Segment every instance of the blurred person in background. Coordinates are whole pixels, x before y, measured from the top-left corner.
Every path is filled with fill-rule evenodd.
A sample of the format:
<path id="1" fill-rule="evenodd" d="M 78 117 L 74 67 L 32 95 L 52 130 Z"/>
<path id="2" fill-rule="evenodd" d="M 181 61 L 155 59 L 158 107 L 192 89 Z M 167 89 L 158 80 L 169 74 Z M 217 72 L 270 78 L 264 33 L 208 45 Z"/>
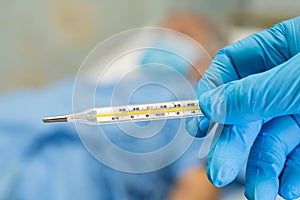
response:
<path id="1" fill-rule="evenodd" d="M 130 199 L 218 199 L 220 191 L 209 182 L 205 174 L 204 163 L 197 156 L 202 141 L 196 140 L 178 160 L 164 168 L 153 172 L 138 174 L 132 174 L 118 171 L 106 166 L 95 159 L 88 153 L 77 135 L 74 125 L 68 124 L 45 125 L 41 123 L 41 118 L 50 113 L 71 113 L 73 77 L 38 89 L 23 89 L 2 95 L 0 104 L 1 114 L 0 135 L 1 139 L 0 180 L 0 199 Z M 213 56 L 219 46 L 224 46 L 224 41 L 219 39 L 217 29 L 206 20 L 193 14 L 183 13 L 175 13 L 170 15 L 162 22 L 162 26 L 184 33 L 205 46 Z M 134 151 L 138 151 L 164 144 L 172 139 L 178 122 L 173 121 L 166 124 L 167 130 L 163 129 L 160 137 L 145 145 L 125 136 L 113 125 L 104 127 L 113 141 L 118 145 L 125 146 Z M 195 80 L 199 78 L 191 66 L 178 66 L 171 60 L 161 60 L 148 51 L 143 57 L 139 58 L 142 64 L 147 64 L 149 57 L 152 62 L 159 63 L 184 69 L 180 72 Z M 150 98 L 159 99 L 164 102 L 173 96 L 160 90 L 154 85 L 145 90 L 155 95 Z M 101 93 L 102 103 L 109 102 L 113 86 L 108 84 Z M 208 62 L 203 63 L 199 58 L 199 70 L 203 71 L 208 66 Z M 142 102 L 149 101 L 144 94 L 139 94 L 135 98 Z M 129 163 L 137 166 L 140 163 Z"/>

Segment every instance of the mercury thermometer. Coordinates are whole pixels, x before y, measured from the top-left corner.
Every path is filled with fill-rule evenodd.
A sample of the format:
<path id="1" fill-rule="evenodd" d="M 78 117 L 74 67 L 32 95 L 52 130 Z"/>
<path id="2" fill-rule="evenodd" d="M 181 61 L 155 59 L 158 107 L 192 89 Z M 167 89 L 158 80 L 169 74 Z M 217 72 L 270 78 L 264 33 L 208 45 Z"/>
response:
<path id="1" fill-rule="evenodd" d="M 203 115 L 199 106 L 198 100 L 185 100 L 181 101 L 174 101 L 158 103 L 140 104 L 135 104 L 118 106 L 106 107 L 98 107 L 89 109 L 82 112 L 66 115 L 51 117 L 43 118 L 43 123 L 66 122 L 74 122 L 87 124 L 94 125 L 109 124 L 125 122 L 134 122 L 154 120 L 170 119 L 179 118 L 193 117 Z"/>

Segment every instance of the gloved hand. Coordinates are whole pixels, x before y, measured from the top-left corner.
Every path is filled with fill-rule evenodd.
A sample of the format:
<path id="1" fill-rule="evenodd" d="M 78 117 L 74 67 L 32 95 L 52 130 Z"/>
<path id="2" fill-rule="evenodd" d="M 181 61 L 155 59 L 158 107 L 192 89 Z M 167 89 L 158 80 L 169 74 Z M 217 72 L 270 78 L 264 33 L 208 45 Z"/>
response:
<path id="1" fill-rule="evenodd" d="M 246 195 L 251 199 L 274 199 L 280 186 L 280 194 L 285 197 L 294 198 L 300 195 L 299 187 L 300 181 L 299 165 L 300 161 L 299 152 L 300 136 L 300 105 L 300 17 L 280 23 L 269 29 L 253 35 L 221 50 L 216 57 L 198 84 L 197 94 L 201 108 L 206 117 L 189 120 L 186 128 L 195 135 L 204 136 L 207 130 L 208 118 L 215 122 L 226 124 L 219 138 L 212 148 L 208 156 L 207 173 L 210 180 L 217 186 L 223 186 L 233 181 L 240 170 L 251 148 L 246 175 Z M 277 177 L 282 173 L 280 185 Z M 199 128 L 194 128 L 197 123 Z"/>
<path id="2" fill-rule="evenodd" d="M 293 116 L 284 116 L 275 118 L 266 123 L 261 130 L 252 147 L 249 156 L 246 172 L 246 189 L 245 194 L 250 199 L 276 199 L 278 191 L 281 196 L 287 199 L 293 199 L 300 196 L 300 130 L 299 125 L 300 119 L 298 114 L 298 119 Z"/>

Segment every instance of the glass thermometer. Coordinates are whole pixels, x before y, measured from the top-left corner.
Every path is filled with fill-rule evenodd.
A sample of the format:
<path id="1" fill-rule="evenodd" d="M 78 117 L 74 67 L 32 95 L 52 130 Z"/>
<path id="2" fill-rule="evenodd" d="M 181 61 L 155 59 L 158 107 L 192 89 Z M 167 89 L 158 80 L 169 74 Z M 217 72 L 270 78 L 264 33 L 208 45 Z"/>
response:
<path id="1" fill-rule="evenodd" d="M 184 100 L 182 101 L 174 101 L 158 103 L 141 104 L 121 105 L 123 106 L 104 107 L 92 108 L 78 113 L 60 116 L 50 117 L 44 118 L 43 122 L 47 123 L 60 122 L 75 122 L 88 124 L 93 125 L 109 124 L 125 122 L 134 122 L 165 119 L 180 118 L 193 117 L 203 115 L 199 106 L 198 100 Z"/>

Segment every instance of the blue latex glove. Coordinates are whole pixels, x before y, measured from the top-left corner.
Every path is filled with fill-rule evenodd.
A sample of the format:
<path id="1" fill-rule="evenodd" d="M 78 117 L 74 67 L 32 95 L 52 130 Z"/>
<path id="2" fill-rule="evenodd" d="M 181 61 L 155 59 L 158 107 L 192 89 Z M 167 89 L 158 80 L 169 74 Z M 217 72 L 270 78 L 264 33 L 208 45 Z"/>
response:
<path id="1" fill-rule="evenodd" d="M 264 125 L 260 133 L 256 139 L 250 152 L 247 166 L 246 177 L 246 189 L 245 194 L 250 199 L 275 199 L 279 189 L 279 194 L 286 199 L 293 199 L 299 197 L 300 193 L 300 131 L 299 124 L 300 120 L 292 116 L 284 116 L 282 117 L 278 117 L 273 119 Z"/>
<path id="2" fill-rule="evenodd" d="M 287 197 L 295 197 L 300 195 L 300 191 L 295 190 L 300 182 L 299 166 L 300 158 L 294 159 L 300 153 L 296 146 L 300 143 L 300 139 L 292 134 L 300 135 L 299 120 L 300 106 L 300 38 L 300 17 L 280 23 L 269 29 L 258 33 L 225 48 L 220 51 L 198 84 L 197 93 L 202 111 L 207 118 L 192 119 L 188 121 L 187 128 L 193 135 L 204 136 L 207 130 L 208 118 L 213 121 L 226 124 L 219 138 L 212 148 L 208 156 L 207 173 L 210 180 L 217 186 L 223 186 L 233 181 L 243 165 L 252 146 L 247 172 L 246 194 L 251 199 L 273 199 L 279 188 L 278 178 L 281 173 L 280 195 Z M 266 188 L 272 188 L 272 193 L 260 192 Z M 261 169 L 268 169 L 264 173 L 264 178 L 260 178 Z M 279 149 L 273 143 L 284 146 Z M 263 145 L 258 142 L 265 138 Z M 196 129 L 195 124 L 200 124 Z M 273 152 L 271 157 L 268 152 Z M 266 133 L 271 136 L 265 137 Z M 279 167 L 274 167 L 274 163 Z"/>

